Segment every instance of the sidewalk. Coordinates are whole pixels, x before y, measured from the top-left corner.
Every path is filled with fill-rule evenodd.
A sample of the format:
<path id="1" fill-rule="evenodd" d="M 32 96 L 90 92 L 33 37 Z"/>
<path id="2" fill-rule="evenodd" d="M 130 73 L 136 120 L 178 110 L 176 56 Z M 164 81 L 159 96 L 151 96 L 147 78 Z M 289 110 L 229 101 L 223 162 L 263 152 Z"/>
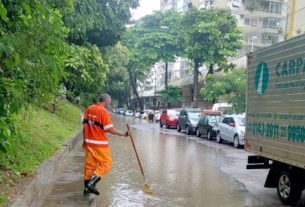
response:
<path id="1" fill-rule="evenodd" d="M 72 206 L 79 207 L 92 207 L 96 206 L 95 197 L 94 195 L 90 194 L 90 196 L 85 197 L 82 192 L 83 188 L 83 171 L 84 155 L 83 150 L 80 142 L 72 153 L 70 153 L 66 159 L 61 165 L 61 169 L 64 169 L 56 175 L 55 182 L 50 193 L 36 204 L 33 206 L 54 207 L 59 207 L 57 206 L 64 207 Z"/>

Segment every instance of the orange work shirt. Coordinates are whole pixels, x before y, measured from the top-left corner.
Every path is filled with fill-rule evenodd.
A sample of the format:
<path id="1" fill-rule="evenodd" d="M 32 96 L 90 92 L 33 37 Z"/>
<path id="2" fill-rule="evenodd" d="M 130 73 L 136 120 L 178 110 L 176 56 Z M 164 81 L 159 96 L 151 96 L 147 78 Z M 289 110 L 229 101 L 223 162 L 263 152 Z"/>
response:
<path id="1" fill-rule="evenodd" d="M 106 148 L 109 146 L 107 136 L 106 138 L 106 133 L 110 131 L 114 128 L 111 119 L 107 110 L 101 103 L 97 103 L 97 104 L 89 106 L 86 110 L 84 114 L 83 122 L 84 138 L 84 142 L 83 147 L 88 146 L 98 148 L 102 148 L 100 147 Z"/>

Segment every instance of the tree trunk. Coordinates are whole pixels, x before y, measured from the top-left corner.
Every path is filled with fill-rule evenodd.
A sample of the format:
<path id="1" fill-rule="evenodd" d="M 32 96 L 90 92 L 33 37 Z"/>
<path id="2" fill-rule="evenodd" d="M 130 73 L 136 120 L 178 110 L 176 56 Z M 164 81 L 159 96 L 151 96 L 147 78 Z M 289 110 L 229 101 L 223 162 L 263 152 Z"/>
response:
<path id="1" fill-rule="evenodd" d="M 165 65 L 165 89 L 169 88 L 168 87 L 168 62 L 166 62 Z"/>
<path id="2" fill-rule="evenodd" d="M 133 91 L 137 98 L 139 105 L 141 109 L 142 110 L 143 110 L 143 106 L 141 100 L 137 91 L 137 87 L 136 78 L 134 78 L 132 73 L 131 72 L 129 68 L 128 71 L 130 79 L 131 85 L 133 89 Z"/>
<path id="3" fill-rule="evenodd" d="M 209 74 L 214 74 L 214 70 L 213 66 L 215 65 L 211 64 L 209 67 L 208 75 Z"/>
<path id="4" fill-rule="evenodd" d="M 198 71 L 199 67 L 199 63 L 197 59 L 194 59 L 194 78 L 193 93 L 193 103 L 194 103 L 193 107 L 197 108 L 198 106 L 198 81 L 199 69 Z"/>

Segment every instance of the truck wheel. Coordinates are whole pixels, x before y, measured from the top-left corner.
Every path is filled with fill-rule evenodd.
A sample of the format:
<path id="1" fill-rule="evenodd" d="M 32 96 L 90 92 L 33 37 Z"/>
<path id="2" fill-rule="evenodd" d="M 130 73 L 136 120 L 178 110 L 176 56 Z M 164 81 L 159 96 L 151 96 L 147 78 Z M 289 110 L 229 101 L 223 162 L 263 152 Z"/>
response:
<path id="1" fill-rule="evenodd" d="M 284 204 L 293 206 L 300 200 L 302 193 L 302 186 L 300 182 L 296 180 L 294 180 L 291 174 L 291 172 L 284 170 L 280 172 L 278 178 L 277 189 L 278 195 L 280 199 Z"/>
<path id="2" fill-rule="evenodd" d="M 234 138 L 233 143 L 235 148 L 240 148 L 239 140 L 239 136 L 237 135 L 235 135 Z"/>
<path id="3" fill-rule="evenodd" d="M 196 131 L 196 136 L 199 137 L 201 137 L 200 131 L 198 127 Z"/>
<path id="4" fill-rule="evenodd" d="M 217 143 L 222 143 L 222 139 L 219 131 L 218 130 L 216 139 Z"/>
<path id="5" fill-rule="evenodd" d="M 210 142 L 212 140 L 212 136 L 210 130 L 208 130 L 207 134 L 207 138 Z"/>
<path id="6" fill-rule="evenodd" d="M 161 120 L 160 121 L 160 128 L 164 127 L 163 126 Z"/>
<path id="7" fill-rule="evenodd" d="M 178 122 L 177 125 L 177 131 L 180 132 L 181 132 L 181 128 Z"/>

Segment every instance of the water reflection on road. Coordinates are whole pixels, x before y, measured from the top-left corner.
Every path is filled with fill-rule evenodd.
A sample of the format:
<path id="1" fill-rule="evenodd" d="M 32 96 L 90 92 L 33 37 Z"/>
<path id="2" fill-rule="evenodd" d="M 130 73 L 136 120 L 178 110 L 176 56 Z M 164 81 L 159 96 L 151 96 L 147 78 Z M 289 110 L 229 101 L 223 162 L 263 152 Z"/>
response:
<path id="1" fill-rule="evenodd" d="M 219 155 L 215 149 L 204 145 L 199 145 L 191 139 L 197 138 L 186 138 L 182 136 L 160 133 L 158 128 L 151 125 L 138 123 L 133 126 L 133 133 L 136 145 L 145 170 L 146 175 L 151 181 L 151 187 L 155 194 L 154 198 L 144 194 L 142 190 L 143 182 L 131 144 L 129 139 L 111 136 L 110 140 L 111 144 L 111 151 L 114 162 L 111 171 L 98 186 L 101 192 L 101 196 L 97 197 L 97 206 L 205 206 L 259 206 L 261 203 L 256 197 L 247 192 L 242 184 L 233 180 L 218 168 L 225 161 L 223 155 Z M 114 117 L 115 125 L 122 130 L 126 128 L 125 124 L 126 122 L 124 117 Z"/>

